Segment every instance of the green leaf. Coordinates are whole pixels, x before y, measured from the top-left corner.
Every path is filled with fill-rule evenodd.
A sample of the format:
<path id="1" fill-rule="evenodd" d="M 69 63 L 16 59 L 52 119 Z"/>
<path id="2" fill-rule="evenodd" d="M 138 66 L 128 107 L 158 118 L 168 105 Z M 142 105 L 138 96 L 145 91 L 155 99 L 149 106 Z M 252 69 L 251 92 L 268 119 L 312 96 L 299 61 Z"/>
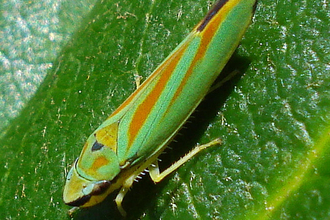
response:
<path id="1" fill-rule="evenodd" d="M 42 1 L 38 0 L 30 1 L 1 1 L 0 28 L 0 126 L 0 130 L 5 133 L 5 128 L 13 118 L 17 116 L 25 105 L 34 94 L 44 78 L 48 70 L 52 67 L 52 63 L 56 58 L 63 47 L 71 37 L 73 32 L 77 29 L 76 24 L 80 22 L 92 7 L 95 0 L 81 1 L 76 0 L 68 2 L 48 1 Z"/>
<path id="2" fill-rule="evenodd" d="M 162 158 L 161 165 L 165 168 L 188 151 L 197 143 L 204 143 L 220 136 L 224 142 L 222 146 L 214 147 L 202 152 L 159 184 L 154 185 L 147 176 L 135 184 L 124 200 L 123 205 L 130 219 L 281 219 L 301 218 L 328 219 L 330 214 L 329 177 L 329 118 L 329 92 L 330 80 L 329 73 L 330 60 L 329 25 L 330 19 L 328 1 L 272 1 L 264 0 L 259 2 L 254 20 L 229 65 L 228 70 L 238 69 L 240 74 L 224 86 L 207 96 L 177 140 Z M 159 63 L 163 60 L 206 13 L 209 5 L 209 1 L 98 1 L 88 14 L 83 15 L 75 10 L 74 4 L 60 10 L 60 15 L 70 17 L 80 23 L 70 24 L 75 31 L 66 44 L 61 42 L 56 57 L 51 55 L 51 46 L 46 53 L 48 62 L 52 61 L 52 68 L 32 98 L 26 98 L 25 107 L 21 110 L 3 101 L 3 109 L 14 109 L 20 113 L 4 130 L 1 138 L 2 148 L 0 174 L 1 179 L 0 196 L 0 215 L 5 219 L 69 219 L 67 213 L 68 207 L 62 203 L 62 192 L 66 173 L 74 159 L 78 156 L 87 137 L 135 89 L 134 74 L 142 75 L 145 79 Z M 73 219 L 121 219 L 113 200 L 116 195 L 112 195 L 101 204 L 91 208 L 78 211 Z M 2 12 L 0 33 L 4 34 L 6 18 Z M 31 63 L 44 63 L 36 56 L 30 56 Z M 24 85 L 29 82 L 19 81 L 17 85 L 25 95 Z M 44 20 L 50 21 L 55 18 L 45 14 Z M 6 93 L 4 84 L 0 84 L 1 94 Z M 7 71 L 2 63 L 2 75 Z M 63 23 L 62 29 L 67 28 L 68 23 Z M 29 8 L 28 0 L 25 8 Z"/>

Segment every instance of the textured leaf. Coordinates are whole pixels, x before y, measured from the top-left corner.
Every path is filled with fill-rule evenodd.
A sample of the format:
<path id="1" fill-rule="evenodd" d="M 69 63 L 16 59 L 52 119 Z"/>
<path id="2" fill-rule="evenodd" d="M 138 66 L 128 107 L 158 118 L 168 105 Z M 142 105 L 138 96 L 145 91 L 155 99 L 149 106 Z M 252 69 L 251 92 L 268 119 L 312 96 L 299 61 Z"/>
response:
<path id="1" fill-rule="evenodd" d="M 17 116 L 25 105 L 34 94 L 44 78 L 48 70 L 52 67 L 52 63 L 65 43 L 70 39 L 73 31 L 77 28 L 75 24 L 80 22 L 93 5 L 94 0 L 84 1 L 42 1 L 38 0 L 30 1 L 0 1 L 0 95 L 0 129 L 5 133 L 5 128 L 11 120 Z"/>
<path id="2" fill-rule="evenodd" d="M 166 167 L 198 143 L 204 143 L 216 137 L 222 137 L 224 144 L 219 147 L 214 147 L 201 153 L 156 186 L 147 177 L 135 184 L 124 200 L 123 206 L 127 211 L 130 219 L 180 219 L 328 219 L 330 214 L 329 177 L 329 112 L 330 60 L 329 25 L 330 19 L 329 1 L 305 1 L 289 0 L 269 1 L 264 0 L 259 2 L 254 20 L 228 67 L 228 71 L 238 69 L 240 74 L 224 86 L 208 95 L 186 127 L 166 155 L 162 156 L 162 166 Z M 11 122 L 2 136 L 0 203 L 0 215 L 5 219 L 68 219 L 67 213 L 68 207 L 62 203 L 62 193 L 66 172 L 79 153 L 87 137 L 134 89 L 134 73 L 146 78 L 205 14 L 209 5 L 209 1 L 98 1 L 89 14 L 85 15 L 76 26 L 76 31 L 54 60 L 51 69 L 37 91 L 17 117 Z M 73 219 L 121 219 L 113 201 L 114 194 L 101 204 L 78 212 Z M 82 16 L 73 11 L 71 16 Z M 3 16 L 0 23 L 6 22 Z M 53 19 L 46 16 L 45 20 Z"/>

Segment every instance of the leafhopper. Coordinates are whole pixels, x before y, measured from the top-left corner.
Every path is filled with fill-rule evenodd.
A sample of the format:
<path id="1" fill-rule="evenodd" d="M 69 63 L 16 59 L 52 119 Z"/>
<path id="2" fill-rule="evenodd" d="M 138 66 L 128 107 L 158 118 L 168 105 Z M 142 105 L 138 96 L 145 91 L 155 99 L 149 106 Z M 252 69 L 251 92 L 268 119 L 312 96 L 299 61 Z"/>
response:
<path id="1" fill-rule="evenodd" d="M 207 144 L 198 146 L 164 171 L 159 171 L 157 160 L 159 156 L 208 92 L 211 86 L 233 53 L 249 24 L 255 10 L 256 0 L 219 0 L 209 12 L 203 20 L 198 23 L 192 31 L 177 47 L 135 91 L 90 135 L 79 157 L 74 163 L 67 176 L 63 197 L 65 204 L 77 207 L 89 207 L 101 202 L 106 196 L 115 191 L 119 190 L 115 200 L 121 215 L 127 215 L 121 204 L 124 197 L 138 175 L 148 168 L 151 179 L 157 183 L 203 149 L 220 143 L 219 138 Z"/>

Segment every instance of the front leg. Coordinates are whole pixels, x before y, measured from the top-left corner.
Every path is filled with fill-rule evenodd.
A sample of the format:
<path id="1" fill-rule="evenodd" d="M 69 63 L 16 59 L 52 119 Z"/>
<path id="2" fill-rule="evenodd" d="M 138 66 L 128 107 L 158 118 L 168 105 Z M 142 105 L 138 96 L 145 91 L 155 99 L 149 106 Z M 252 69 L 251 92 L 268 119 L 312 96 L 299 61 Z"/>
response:
<path id="1" fill-rule="evenodd" d="M 124 182 L 121 189 L 120 190 L 115 199 L 115 201 L 117 205 L 117 207 L 122 216 L 125 217 L 127 214 L 125 210 L 123 209 L 122 204 L 123 199 L 131 186 L 132 186 L 133 182 L 136 177 L 135 173 L 134 175 L 132 175 L 127 179 Z"/>

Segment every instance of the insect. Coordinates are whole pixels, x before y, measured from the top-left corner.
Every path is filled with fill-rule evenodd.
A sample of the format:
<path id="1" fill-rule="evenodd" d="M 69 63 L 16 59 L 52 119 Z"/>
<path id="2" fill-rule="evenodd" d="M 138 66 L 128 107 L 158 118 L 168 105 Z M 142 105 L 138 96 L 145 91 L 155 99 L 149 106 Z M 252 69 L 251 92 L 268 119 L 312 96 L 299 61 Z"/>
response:
<path id="1" fill-rule="evenodd" d="M 151 179 L 157 183 L 203 149 L 221 142 L 219 138 L 207 144 L 198 146 L 185 156 L 162 172 L 159 171 L 157 159 L 210 89 L 211 85 L 218 76 L 236 48 L 251 20 L 255 9 L 256 0 L 219 0 L 206 16 L 178 46 L 134 92 L 90 135 L 79 157 L 74 163 L 67 176 L 63 197 L 65 204 L 77 207 L 89 207 L 101 202 L 106 196 L 115 191 L 119 190 L 115 200 L 121 215 L 127 215 L 121 204 L 124 197 L 138 175 L 148 168 Z"/>

